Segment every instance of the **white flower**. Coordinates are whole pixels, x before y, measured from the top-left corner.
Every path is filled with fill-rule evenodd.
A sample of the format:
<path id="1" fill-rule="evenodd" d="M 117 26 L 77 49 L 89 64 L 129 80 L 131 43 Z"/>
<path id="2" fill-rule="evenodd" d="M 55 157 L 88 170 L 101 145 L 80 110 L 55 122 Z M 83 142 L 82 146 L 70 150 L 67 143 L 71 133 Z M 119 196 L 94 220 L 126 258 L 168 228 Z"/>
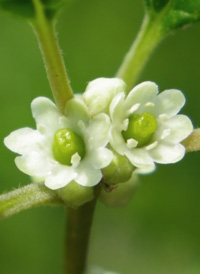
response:
<path id="1" fill-rule="evenodd" d="M 45 185 L 51 189 L 58 189 L 63 187 L 73 181 L 83 186 L 93 186 L 99 183 L 102 177 L 101 169 L 107 166 L 112 161 L 112 152 L 105 147 L 108 142 L 108 132 L 110 125 L 110 118 L 105 114 L 100 114 L 91 119 L 85 105 L 78 97 L 71 100 L 67 103 L 65 115 L 61 114 L 53 102 L 46 98 L 40 97 L 33 100 L 31 105 L 33 116 L 36 119 L 37 129 L 25 128 L 19 129 L 11 133 L 4 141 L 6 146 L 11 150 L 20 154 L 15 160 L 17 167 L 23 172 L 31 176 L 40 178 L 40 181 L 44 181 Z M 55 135 L 60 129 L 62 134 L 62 129 L 69 129 L 78 139 L 78 151 L 73 153 L 69 160 L 71 164 L 66 164 L 62 163 L 62 154 L 61 157 L 58 151 L 62 145 L 62 138 L 57 146 L 55 140 L 60 141 Z M 83 151 L 80 145 L 84 144 Z M 61 147 L 61 154 L 63 152 Z"/>
<path id="2" fill-rule="evenodd" d="M 126 86 L 125 82 L 120 79 L 116 78 L 98 78 L 90 82 L 86 88 L 86 90 L 83 94 L 83 98 L 88 107 L 91 114 L 92 115 L 96 115 L 103 112 L 108 114 L 109 112 L 109 107 L 111 102 L 115 95 L 116 95 L 121 92 L 125 92 L 126 90 Z"/>
<path id="3" fill-rule="evenodd" d="M 169 90 L 166 90 L 158 95 L 158 88 L 156 84 L 152 82 L 143 82 L 135 87 L 126 98 L 123 92 L 115 96 L 110 106 L 110 113 L 112 124 L 109 136 L 110 142 L 113 148 L 121 155 L 125 155 L 135 167 L 137 167 L 136 173 L 147 173 L 153 171 L 155 167 L 154 162 L 163 164 L 174 163 L 182 159 L 185 153 L 185 148 L 180 142 L 186 138 L 192 131 L 193 127 L 189 118 L 184 115 L 177 115 L 177 114 L 183 106 L 185 102 L 185 98 L 181 91 L 173 89 Z"/>

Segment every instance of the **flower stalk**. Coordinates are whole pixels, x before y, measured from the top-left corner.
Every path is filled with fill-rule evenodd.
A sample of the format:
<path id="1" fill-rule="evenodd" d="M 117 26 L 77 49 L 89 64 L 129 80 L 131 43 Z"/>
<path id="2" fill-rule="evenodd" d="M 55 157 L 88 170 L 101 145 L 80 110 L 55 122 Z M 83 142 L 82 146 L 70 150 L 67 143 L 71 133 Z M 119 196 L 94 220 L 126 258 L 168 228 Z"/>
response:
<path id="1" fill-rule="evenodd" d="M 51 190 L 44 186 L 44 184 L 35 184 L 31 184 L 12 191 L 8 193 L 0 195 L 0 218 L 5 218 L 13 215 L 27 209 L 44 205 L 59 205 L 63 204 L 62 200 L 59 197 L 55 192 Z"/>
<path id="2" fill-rule="evenodd" d="M 100 184 L 96 186 L 95 199 L 75 209 L 70 207 L 67 208 L 67 222 L 66 241 L 65 264 L 65 272 L 63 273 L 70 274 L 82 274 L 86 272 L 87 255 L 89 240 L 92 222 L 95 208 L 98 194 L 101 188 Z"/>
<path id="3" fill-rule="evenodd" d="M 163 36 L 160 29 L 160 23 L 159 21 L 160 17 L 155 20 L 150 20 L 149 16 L 145 15 L 140 31 L 136 39 L 135 39 L 128 52 L 125 56 L 123 61 L 119 69 L 116 74 L 116 77 L 120 78 L 126 82 L 129 91 L 136 85 L 139 78 L 143 69 L 150 57 L 152 53 L 160 41 L 162 40 Z"/>
<path id="4" fill-rule="evenodd" d="M 63 113 L 67 102 L 73 97 L 73 92 L 71 88 L 69 80 L 67 75 L 65 66 L 58 43 L 55 30 L 55 21 L 52 19 L 50 19 L 46 16 L 44 8 L 39 0 L 33 0 L 34 5 L 36 14 L 36 18 L 31 22 L 37 37 L 39 45 L 43 58 L 49 83 L 56 103 L 61 112 Z"/>

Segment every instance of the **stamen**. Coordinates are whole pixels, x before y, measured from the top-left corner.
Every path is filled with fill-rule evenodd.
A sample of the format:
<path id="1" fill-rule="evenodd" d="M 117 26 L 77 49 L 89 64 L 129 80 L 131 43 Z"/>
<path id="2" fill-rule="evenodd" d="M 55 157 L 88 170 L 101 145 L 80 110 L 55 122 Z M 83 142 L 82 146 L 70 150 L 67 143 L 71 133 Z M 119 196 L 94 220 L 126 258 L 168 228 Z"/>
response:
<path id="1" fill-rule="evenodd" d="M 166 114 L 160 114 L 159 117 L 163 122 L 167 121 L 169 118 L 170 117 Z"/>
<path id="2" fill-rule="evenodd" d="M 127 130 L 129 122 L 129 119 L 128 118 L 124 120 L 122 124 L 122 130 L 125 130 L 123 131 Z"/>
<path id="3" fill-rule="evenodd" d="M 156 140 L 155 142 L 154 142 L 151 144 L 145 147 L 146 150 L 149 151 L 156 147 L 158 143 Z"/>
<path id="4" fill-rule="evenodd" d="M 151 102 L 147 102 L 145 105 L 145 107 L 152 108 L 156 105 L 155 104 Z"/>
<path id="5" fill-rule="evenodd" d="M 81 159 L 80 155 L 77 153 L 79 152 L 76 153 L 71 157 L 71 161 L 72 167 L 76 168 L 79 164 Z"/>
<path id="6" fill-rule="evenodd" d="M 139 108 L 141 104 L 139 103 L 138 103 L 134 105 L 127 111 L 127 116 L 131 115 L 132 114 L 137 110 L 139 109 L 137 108 Z"/>
<path id="7" fill-rule="evenodd" d="M 127 147 L 130 148 L 134 148 L 138 145 L 138 141 L 137 141 L 134 139 L 128 139 L 127 142 Z"/>

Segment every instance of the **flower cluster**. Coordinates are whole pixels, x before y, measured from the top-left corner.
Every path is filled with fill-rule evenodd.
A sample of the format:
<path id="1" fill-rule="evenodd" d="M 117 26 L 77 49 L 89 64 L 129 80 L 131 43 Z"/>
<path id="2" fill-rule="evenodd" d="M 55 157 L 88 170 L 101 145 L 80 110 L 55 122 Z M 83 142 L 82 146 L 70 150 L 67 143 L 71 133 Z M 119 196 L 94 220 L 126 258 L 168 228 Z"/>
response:
<path id="1" fill-rule="evenodd" d="M 73 99 L 67 102 L 64 114 L 60 112 L 52 101 L 43 97 L 35 98 L 31 105 L 33 115 L 38 129 L 24 128 L 12 132 L 4 141 L 7 147 L 20 155 L 15 160 L 17 167 L 23 172 L 33 177 L 38 181 L 44 181 L 45 185 L 53 190 L 60 189 L 72 182 L 84 187 L 91 187 L 97 184 L 102 180 L 107 184 L 113 184 L 129 181 L 133 174 L 152 172 L 155 168 L 155 163 L 167 164 L 176 162 L 183 158 L 186 150 L 181 143 L 193 130 L 192 124 L 188 117 L 184 115 L 177 114 L 185 103 L 185 98 L 179 90 L 167 90 L 159 94 L 157 85 L 152 82 L 143 82 L 127 93 L 125 84 L 122 80 L 115 78 L 110 79 L 100 78 L 89 83 L 83 95 L 75 95 Z"/>

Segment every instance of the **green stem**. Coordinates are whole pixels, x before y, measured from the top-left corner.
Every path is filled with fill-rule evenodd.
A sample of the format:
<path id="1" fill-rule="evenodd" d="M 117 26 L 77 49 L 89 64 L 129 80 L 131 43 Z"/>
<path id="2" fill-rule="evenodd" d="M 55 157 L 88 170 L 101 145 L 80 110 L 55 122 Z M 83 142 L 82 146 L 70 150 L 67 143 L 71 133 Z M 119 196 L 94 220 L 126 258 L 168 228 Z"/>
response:
<path id="1" fill-rule="evenodd" d="M 54 20 L 50 19 L 46 16 L 44 8 L 39 0 L 33 0 L 34 5 L 36 14 L 36 19 L 32 22 L 36 35 L 38 39 L 39 46 L 43 57 L 48 78 L 53 95 L 56 103 L 61 112 L 64 112 L 65 107 L 67 101 L 73 97 L 73 93 L 69 82 L 64 63 L 58 43 L 55 31 L 55 27 Z"/>
<path id="2" fill-rule="evenodd" d="M 21 211 L 35 207 L 41 206 L 44 205 L 60 205 L 64 203 L 60 199 L 55 192 L 47 188 L 42 184 L 33 184 L 32 182 L 32 184 L 25 186 L 5 194 L 0 195 L 0 218 L 3 218 L 11 216 Z"/>
<path id="3" fill-rule="evenodd" d="M 131 90 L 133 86 L 135 86 L 142 71 L 150 56 L 156 47 L 163 37 L 160 30 L 160 17 L 157 18 L 157 20 L 150 20 L 148 16 L 145 16 L 141 29 L 136 39 L 133 43 L 129 51 L 125 57 L 116 75 L 116 77 L 123 79 L 127 84 L 128 90 Z"/>
<path id="4" fill-rule="evenodd" d="M 66 244 L 67 250 L 66 248 L 65 265 L 65 274 L 81 274 L 85 273 L 86 268 L 87 252 L 91 226 L 95 207 L 96 203 L 97 197 L 93 200 L 76 209 L 71 208 L 67 208 L 67 235 Z"/>

